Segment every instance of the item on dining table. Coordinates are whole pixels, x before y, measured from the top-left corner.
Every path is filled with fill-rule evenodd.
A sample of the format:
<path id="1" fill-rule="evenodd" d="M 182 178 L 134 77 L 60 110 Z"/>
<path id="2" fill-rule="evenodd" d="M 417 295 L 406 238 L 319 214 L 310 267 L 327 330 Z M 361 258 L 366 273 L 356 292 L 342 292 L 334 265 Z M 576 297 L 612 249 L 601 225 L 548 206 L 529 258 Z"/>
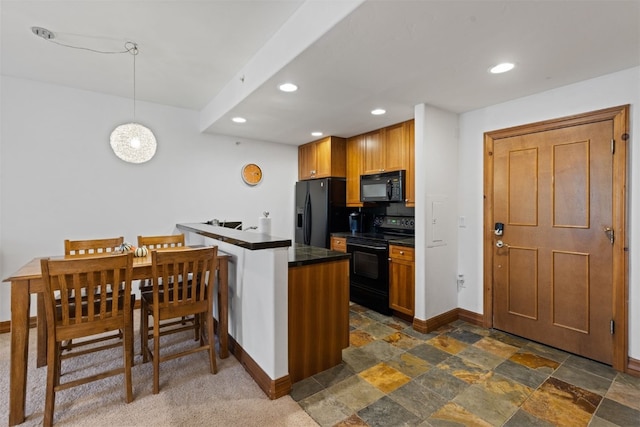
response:
<path id="1" fill-rule="evenodd" d="M 143 257 L 147 256 L 148 252 L 148 248 L 146 246 L 142 246 L 135 249 L 134 254 L 135 257 Z"/>
<path id="2" fill-rule="evenodd" d="M 119 248 L 119 251 L 124 252 L 128 252 L 134 250 L 135 250 L 135 248 L 132 244 L 125 242 L 121 244 Z"/>

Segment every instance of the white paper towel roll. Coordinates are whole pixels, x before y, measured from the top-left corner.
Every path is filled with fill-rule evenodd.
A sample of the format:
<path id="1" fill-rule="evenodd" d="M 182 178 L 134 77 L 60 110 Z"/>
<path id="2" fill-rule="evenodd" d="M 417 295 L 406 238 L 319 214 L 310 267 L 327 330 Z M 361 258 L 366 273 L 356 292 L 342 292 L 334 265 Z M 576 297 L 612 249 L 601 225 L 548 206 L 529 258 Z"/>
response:
<path id="1" fill-rule="evenodd" d="M 258 227 L 259 232 L 265 234 L 270 235 L 271 233 L 271 218 L 269 217 L 259 217 L 259 229 Z"/>

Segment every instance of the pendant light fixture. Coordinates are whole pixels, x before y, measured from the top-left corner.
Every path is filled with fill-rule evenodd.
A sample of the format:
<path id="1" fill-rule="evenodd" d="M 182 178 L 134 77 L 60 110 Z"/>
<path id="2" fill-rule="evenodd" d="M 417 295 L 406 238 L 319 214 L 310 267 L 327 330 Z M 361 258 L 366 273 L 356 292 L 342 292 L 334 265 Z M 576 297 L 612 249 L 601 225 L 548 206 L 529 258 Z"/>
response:
<path id="1" fill-rule="evenodd" d="M 156 138 L 150 129 L 136 122 L 135 109 L 136 111 L 136 57 L 139 51 L 136 43 L 128 42 L 125 46 L 127 50 L 133 57 L 133 122 L 120 125 L 113 130 L 110 137 L 110 145 L 116 155 L 121 159 L 127 162 L 134 163 L 143 163 L 149 161 L 155 154 L 157 146 Z"/>

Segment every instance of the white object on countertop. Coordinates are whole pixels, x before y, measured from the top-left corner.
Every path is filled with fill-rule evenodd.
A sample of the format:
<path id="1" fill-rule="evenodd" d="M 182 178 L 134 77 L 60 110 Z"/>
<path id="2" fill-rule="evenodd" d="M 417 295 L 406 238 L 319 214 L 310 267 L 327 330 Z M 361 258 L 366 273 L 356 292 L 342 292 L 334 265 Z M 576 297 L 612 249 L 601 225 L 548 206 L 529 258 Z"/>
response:
<path id="1" fill-rule="evenodd" d="M 259 217 L 258 224 L 258 230 L 260 233 L 270 235 L 271 233 L 271 218 L 267 216 L 262 216 L 264 217 Z M 268 212 L 265 212 L 266 215 L 268 215 Z"/>

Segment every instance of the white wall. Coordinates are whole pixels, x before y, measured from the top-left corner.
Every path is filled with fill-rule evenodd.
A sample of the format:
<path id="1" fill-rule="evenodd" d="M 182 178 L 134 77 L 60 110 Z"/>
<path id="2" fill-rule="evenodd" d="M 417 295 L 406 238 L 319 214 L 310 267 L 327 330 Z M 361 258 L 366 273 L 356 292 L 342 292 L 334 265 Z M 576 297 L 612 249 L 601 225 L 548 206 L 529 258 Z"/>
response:
<path id="1" fill-rule="evenodd" d="M 459 294 L 459 307 L 478 313 L 483 313 L 483 259 L 482 255 L 483 209 L 483 133 L 490 131 L 627 104 L 631 104 L 631 122 L 629 150 L 629 178 L 627 192 L 629 199 L 628 221 L 630 266 L 629 289 L 629 356 L 640 360 L 640 253 L 638 249 L 640 242 L 640 228 L 636 219 L 640 208 L 640 196 L 636 193 L 640 187 L 640 152 L 637 148 L 638 138 L 634 136 L 634 130 L 640 122 L 640 68 L 634 68 L 568 86 L 467 113 L 460 115 L 459 168 L 459 215 L 467 218 L 466 228 L 459 228 L 458 257 L 459 269 L 465 273 L 465 286 Z"/>
<path id="2" fill-rule="evenodd" d="M 1 95 L 0 148 L 0 278 L 6 278 L 33 257 L 62 254 L 64 238 L 81 239 L 124 235 L 126 241 L 135 243 L 138 234 L 167 234 L 177 232 L 174 225 L 179 222 L 197 222 L 212 219 L 241 220 L 247 225 L 256 225 L 263 211 L 268 210 L 272 219 L 272 235 L 293 239 L 294 184 L 297 179 L 297 147 L 199 133 L 197 112 L 137 101 L 136 119 L 153 130 L 158 141 L 157 155 L 148 163 L 137 165 L 122 162 L 112 152 L 109 143 L 110 132 L 119 124 L 132 120 L 132 100 L 2 76 L 0 80 Z M 249 187 L 242 182 L 240 172 L 242 165 L 253 161 L 262 167 L 264 179 L 257 187 Z M 0 322 L 10 319 L 10 285 L 3 282 L 0 286 Z"/>
<path id="3" fill-rule="evenodd" d="M 416 201 L 415 215 L 416 223 L 416 290 L 415 315 L 418 319 L 426 320 L 458 307 L 456 278 L 457 272 L 457 231 L 456 227 L 458 179 L 458 115 L 425 104 L 415 105 L 415 139 Z"/>

